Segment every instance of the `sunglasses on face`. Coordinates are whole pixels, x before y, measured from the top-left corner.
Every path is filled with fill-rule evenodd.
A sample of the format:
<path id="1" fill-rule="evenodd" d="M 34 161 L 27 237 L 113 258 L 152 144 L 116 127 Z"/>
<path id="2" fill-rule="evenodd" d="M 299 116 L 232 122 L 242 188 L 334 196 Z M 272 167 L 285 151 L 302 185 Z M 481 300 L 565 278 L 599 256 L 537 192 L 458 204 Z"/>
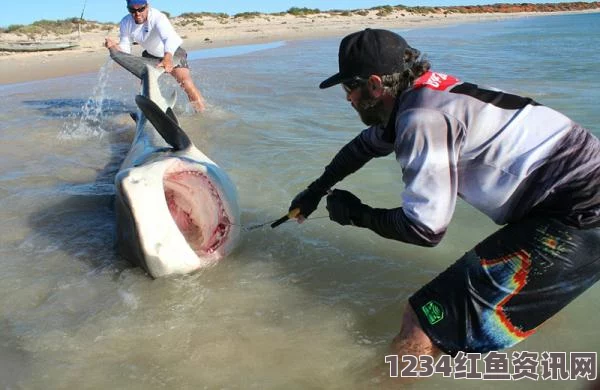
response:
<path id="1" fill-rule="evenodd" d="M 352 79 L 343 82 L 342 85 L 346 93 L 350 93 L 354 90 L 366 84 L 368 80 L 357 76 Z"/>
<path id="2" fill-rule="evenodd" d="M 147 7 L 147 5 L 145 5 L 139 8 L 127 7 L 129 12 L 130 13 L 132 14 L 141 13 L 145 11 Z"/>

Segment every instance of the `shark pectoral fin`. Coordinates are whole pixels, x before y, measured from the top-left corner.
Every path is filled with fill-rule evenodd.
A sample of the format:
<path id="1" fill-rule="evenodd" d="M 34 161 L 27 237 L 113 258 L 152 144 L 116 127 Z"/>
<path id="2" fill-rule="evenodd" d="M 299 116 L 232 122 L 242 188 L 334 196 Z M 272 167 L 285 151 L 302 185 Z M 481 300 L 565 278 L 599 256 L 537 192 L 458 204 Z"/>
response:
<path id="1" fill-rule="evenodd" d="M 142 95 L 137 95 L 135 99 L 136 103 L 147 119 L 151 122 L 154 127 L 167 143 L 172 146 L 175 151 L 187 149 L 193 144 L 183 129 L 180 128 L 178 124 L 157 105 L 150 99 Z"/>
<path id="2" fill-rule="evenodd" d="M 137 123 L 138 119 L 138 117 L 137 113 L 131 112 L 130 111 L 130 116 L 134 121 L 135 122 Z"/>

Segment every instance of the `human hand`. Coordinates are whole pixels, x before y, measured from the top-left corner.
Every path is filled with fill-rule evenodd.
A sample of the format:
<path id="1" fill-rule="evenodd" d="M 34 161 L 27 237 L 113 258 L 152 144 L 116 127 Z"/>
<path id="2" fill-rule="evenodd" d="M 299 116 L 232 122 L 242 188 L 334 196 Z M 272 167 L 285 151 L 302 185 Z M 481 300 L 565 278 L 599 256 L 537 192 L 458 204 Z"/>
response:
<path id="1" fill-rule="evenodd" d="M 326 207 L 329 213 L 329 219 L 343 225 L 355 225 L 357 221 L 353 221 L 352 216 L 359 212 L 363 205 L 360 199 L 348 191 L 334 189 L 327 197 L 327 205 Z"/>
<path id="2" fill-rule="evenodd" d="M 109 37 L 105 37 L 105 39 L 104 46 L 109 50 L 117 47 L 118 45 L 118 43 L 116 41 Z"/>
<path id="3" fill-rule="evenodd" d="M 162 67 L 164 68 L 166 73 L 171 73 L 174 68 L 172 57 L 172 54 L 169 53 L 165 53 L 165 55 L 162 60 L 158 63 L 157 67 Z"/>
<path id="4" fill-rule="evenodd" d="M 309 187 L 296 195 L 294 199 L 293 199 L 289 208 L 289 211 L 296 209 L 300 210 L 298 218 L 297 218 L 299 222 L 303 222 L 310 214 L 316 210 L 321 199 L 324 195 L 321 194 L 317 191 Z"/>
<path id="5" fill-rule="evenodd" d="M 168 61 L 164 61 L 163 59 L 157 66 L 158 67 L 162 67 L 164 68 L 166 73 L 171 73 L 171 72 L 174 68 L 173 63 Z"/>

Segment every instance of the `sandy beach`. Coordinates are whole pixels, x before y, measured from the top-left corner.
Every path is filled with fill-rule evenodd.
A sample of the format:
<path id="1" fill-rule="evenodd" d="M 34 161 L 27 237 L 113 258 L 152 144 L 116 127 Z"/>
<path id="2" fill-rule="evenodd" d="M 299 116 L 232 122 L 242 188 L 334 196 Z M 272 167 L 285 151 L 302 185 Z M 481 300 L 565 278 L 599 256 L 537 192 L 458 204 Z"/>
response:
<path id="1" fill-rule="evenodd" d="M 323 12 L 304 16 L 263 14 L 249 16 L 244 18 L 231 16 L 227 17 L 203 16 L 191 22 L 180 17 L 170 19 L 184 40 L 184 47 L 189 51 L 243 44 L 262 43 L 281 40 L 291 40 L 332 36 L 343 36 L 351 32 L 369 27 L 373 28 L 408 29 L 431 26 L 448 25 L 510 18 L 549 15 L 567 12 L 469 13 L 443 13 L 417 14 L 396 10 L 383 16 L 376 9 L 359 13 L 344 14 Z M 118 24 L 86 32 L 59 36 L 45 36 L 42 40 L 76 41 L 80 46 L 67 50 L 24 53 L 8 52 L 0 52 L 0 84 L 16 83 L 97 71 L 107 60 L 107 51 L 103 46 L 104 38 L 108 35 L 118 40 Z M 25 36 L 5 33 L 0 36 L 0 42 L 23 41 Z M 600 10 L 596 9 L 576 12 L 597 12 Z"/>

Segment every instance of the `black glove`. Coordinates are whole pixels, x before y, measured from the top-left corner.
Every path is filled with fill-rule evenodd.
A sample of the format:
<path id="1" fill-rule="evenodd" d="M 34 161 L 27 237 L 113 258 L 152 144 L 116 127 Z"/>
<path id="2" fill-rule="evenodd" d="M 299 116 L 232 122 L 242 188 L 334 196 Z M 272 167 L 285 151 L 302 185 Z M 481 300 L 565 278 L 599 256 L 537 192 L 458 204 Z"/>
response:
<path id="1" fill-rule="evenodd" d="M 375 156 L 371 150 L 361 138 L 360 134 L 341 149 L 334 157 L 321 176 L 309 185 L 307 189 L 299 193 L 292 201 L 289 211 L 299 208 L 302 216 L 307 217 L 316 210 L 322 197 L 325 196 L 330 188 L 350 174 L 356 171 L 360 168 L 368 161 Z"/>
<path id="2" fill-rule="evenodd" d="M 295 197 L 292 201 L 288 211 L 299 208 L 301 212 L 298 214 L 307 218 L 310 214 L 316 210 L 321 199 L 326 193 L 325 191 L 321 191 L 317 189 L 313 186 L 309 186 L 309 187 L 298 194 Z"/>
<path id="3" fill-rule="evenodd" d="M 379 235 L 383 237 L 422 246 L 435 246 L 440 242 L 446 230 L 436 233 L 425 229 L 414 223 L 406 217 L 402 208 L 389 209 L 373 208 L 362 203 L 360 199 L 348 191 L 340 190 L 333 190 L 327 198 L 327 208 L 331 220 L 343 225 L 351 225 L 370 229 Z"/>
<path id="4" fill-rule="evenodd" d="M 334 221 L 342 225 L 354 225 L 363 227 L 363 217 L 370 209 L 370 207 L 363 204 L 360 199 L 348 191 L 335 189 L 327 198 L 327 209 L 329 213 L 330 220 Z"/>

